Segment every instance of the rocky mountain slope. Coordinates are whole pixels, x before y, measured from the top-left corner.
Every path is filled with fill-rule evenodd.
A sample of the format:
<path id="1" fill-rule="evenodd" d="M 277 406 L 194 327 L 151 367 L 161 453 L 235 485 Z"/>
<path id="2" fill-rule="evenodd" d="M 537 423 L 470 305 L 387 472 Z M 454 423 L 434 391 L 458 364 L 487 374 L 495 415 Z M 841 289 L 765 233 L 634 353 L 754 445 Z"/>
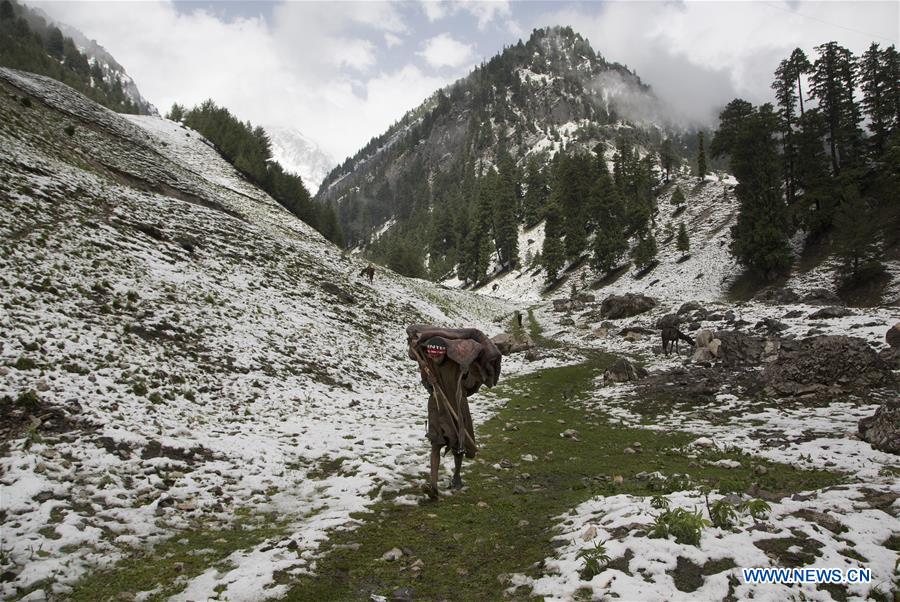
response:
<path id="1" fill-rule="evenodd" d="M 420 188 L 438 176 L 460 168 L 461 163 L 475 163 L 482 172 L 497 163 L 500 151 L 510 152 L 523 168 L 528 155 L 549 156 L 565 147 L 591 149 L 599 142 L 614 142 L 620 134 L 627 133 L 638 143 L 659 143 L 667 123 L 662 106 L 639 77 L 625 67 L 597 55 L 586 40 L 569 28 L 536 29 L 527 42 L 508 48 L 447 89 L 439 91 L 335 169 L 324 180 L 318 196 L 336 203 L 340 209 L 342 224 L 351 241 L 364 240 L 387 221 L 400 215 L 399 228 L 409 216 L 401 207 L 410 203 L 428 206 L 432 195 L 437 199 L 439 192 Z M 684 153 L 689 149 L 683 145 L 677 147 Z M 426 198 L 405 199 L 411 195 Z"/>
<path id="2" fill-rule="evenodd" d="M 2 597 L 42 590 L 67 598 L 68 586 L 90 567 L 109 564 L 129 550 L 143 547 L 199 520 L 224 528 L 236 517 L 284 511 L 292 536 L 275 550 L 245 549 L 252 566 L 269 562 L 270 570 L 256 579 L 235 581 L 242 569 L 188 587 L 198 598 L 208 598 L 220 584 L 231 599 L 232 588 L 270 588 L 273 571 L 305 572 L 324 533 L 395 486 L 421 446 L 422 390 L 405 352 L 404 326 L 414 321 L 495 328 L 490 321 L 508 311 L 505 303 L 379 272 L 372 286 L 355 277 L 363 265 L 346 256 L 240 176 L 197 133 L 162 118 L 116 115 L 52 79 L 4 69 L 0 71 L 0 189 L 2 217 L 0 383 L 2 532 Z M 342 471 L 321 471 L 320 460 L 345 456 Z"/>

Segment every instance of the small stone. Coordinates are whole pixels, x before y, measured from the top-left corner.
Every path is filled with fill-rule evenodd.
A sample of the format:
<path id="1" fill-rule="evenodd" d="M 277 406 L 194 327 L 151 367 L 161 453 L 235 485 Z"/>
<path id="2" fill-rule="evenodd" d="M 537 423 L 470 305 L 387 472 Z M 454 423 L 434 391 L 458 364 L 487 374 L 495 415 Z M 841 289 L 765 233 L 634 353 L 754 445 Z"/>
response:
<path id="1" fill-rule="evenodd" d="M 195 503 L 191 501 L 187 501 L 176 504 L 176 508 L 183 511 L 194 511 L 197 507 Z"/>
<path id="2" fill-rule="evenodd" d="M 514 494 L 523 494 L 527 493 L 527 489 L 520 485 L 518 485 L 513 489 Z"/>
<path id="3" fill-rule="evenodd" d="M 579 434 L 577 430 L 573 429 L 568 429 L 559 435 L 564 438 L 569 438 L 575 440 L 579 440 Z"/>
<path id="4" fill-rule="evenodd" d="M 413 602 L 413 590 L 408 587 L 402 587 L 404 588 L 399 588 L 393 591 L 390 598 L 391 602 Z"/>
<path id="5" fill-rule="evenodd" d="M 623 453 L 628 454 L 634 454 L 636 453 L 635 449 L 634 449 L 630 447 L 626 447 L 625 449 L 624 447 Z"/>
<path id="6" fill-rule="evenodd" d="M 518 521 L 517 525 L 519 528 L 523 528 L 529 526 L 530 524 L 528 520 L 523 519 L 519 521 Z"/>
<path id="7" fill-rule="evenodd" d="M 45 379 L 41 379 L 36 383 L 36 387 L 38 391 L 45 392 L 47 391 L 51 388 Z"/>
<path id="8" fill-rule="evenodd" d="M 529 462 L 533 462 L 536 460 L 535 456 L 534 456 L 530 454 L 526 454 L 521 457 L 522 461 Z"/>
<path id="9" fill-rule="evenodd" d="M 758 475 L 764 475 L 768 473 L 768 471 L 766 467 L 761 465 L 754 467 L 754 473 Z"/>
<path id="10" fill-rule="evenodd" d="M 178 573 L 183 572 L 184 568 L 184 563 L 180 562 L 177 562 L 172 565 L 173 570 Z"/>
<path id="11" fill-rule="evenodd" d="M 398 548 L 392 548 L 392 549 L 384 553 L 381 558 L 388 562 L 393 562 L 399 560 L 403 556 L 403 552 Z"/>
<path id="12" fill-rule="evenodd" d="M 640 449 L 642 447 L 642 443 L 638 441 L 634 442 L 633 441 L 632 447 L 636 449 Z"/>
<path id="13" fill-rule="evenodd" d="M 705 437 L 702 437 L 695 440 L 692 445 L 696 447 L 705 448 L 710 448 L 714 446 L 714 442 L 710 439 Z"/>
<path id="14" fill-rule="evenodd" d="M 508 459 L 504 458 L 505 459 L 501 459 L 500 464 L 501 468 L 505 468 L 507 469 L 512 467 L 513 463 Z"/>
<path id="15" fill-rule="evenodd" d="M 623 476 L 619 475 L 614 475 L 613 479 L 613 483 L 617 485 L 623 484 L 624 480 Z"/>
<path id="16" fill-rule="evenodd" d="M 456 571 L 457 575 L 462 576 L 467 576 L 468 574 L 468 570 L 462 567 L 460 567 L 456 569 Z"/>
<path id="17" fill-rule="evenodd" d="M 583 541 L 587 542 L 593 539 L 597 536 L 597 530 L 595 526 L 591 525 L 583 532 L 581 537 Z"/>
<path id="18" fill-rule="evenodd" d="M 485 509 L 489 508 L 489 505 L 485 502 L 484 501 L 480 501 L 475 505 L 479 508 Z"/>

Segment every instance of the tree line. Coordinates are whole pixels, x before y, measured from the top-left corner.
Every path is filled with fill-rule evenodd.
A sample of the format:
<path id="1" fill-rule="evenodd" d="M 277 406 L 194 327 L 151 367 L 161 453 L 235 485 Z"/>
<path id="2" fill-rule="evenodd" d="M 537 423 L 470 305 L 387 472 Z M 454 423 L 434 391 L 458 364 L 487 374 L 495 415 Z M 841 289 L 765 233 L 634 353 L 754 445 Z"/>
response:
<path id="1" fill-rule="evenodd" d="M 787 272 L 791 264 L 790 238 L 800 229 L 808 242 L 829 241 L 841 261 L 841 273 L 846 282 L 879 273 L 883 251 L 879 238 L 882 231 L 879 217 L 896 208 L 900 192 L 900 63 L 895 45 L 883 48 L 875 42 L 859 57 L 833 41 L 817 46 L 814 62 L 799 48 L 778 65 L 772 85 L 777 103 L 757 106 L 739 98 L 731 101 L 720 114 L 720 123 L 710 148 L 712 156 L 727 156 L 738 183 L 735 191 L 740 207 L 730 252 L 748 269 L 771 280 Z"/>
<path id="2" fill-rule="evenodd" d="M 102 105 L 121 113 L 140 113 L 141 109 L 126 94 L 119 76 L 113 73 L 106 74 L 99 62 L 80 52 L 71 38 L 64 36 L 58 27 L 46 24 L 45 19 L 13 0 L 1 0 L 0 5 L 0 65 L 47 76 L 62 82 Z"/>
<path id="3" fill-rule="evenodd" d="M 249 180 L 264 190 L 294 215 L 314 228 L 339 247 L 344 245 L 343 235 L 333 208 L 327 204 L 314 202 L 299 176 L 285 172 L 281 165 L 272 159 L 271 142 L 264 129 L 249 122 L 242 122 L 226 108 L 217 106 L 213 100 L 208 100 L 189 110 L 175 102 L 166 117 L 181 122 L 200 133 L 214 144 L 225 159 Z"/>

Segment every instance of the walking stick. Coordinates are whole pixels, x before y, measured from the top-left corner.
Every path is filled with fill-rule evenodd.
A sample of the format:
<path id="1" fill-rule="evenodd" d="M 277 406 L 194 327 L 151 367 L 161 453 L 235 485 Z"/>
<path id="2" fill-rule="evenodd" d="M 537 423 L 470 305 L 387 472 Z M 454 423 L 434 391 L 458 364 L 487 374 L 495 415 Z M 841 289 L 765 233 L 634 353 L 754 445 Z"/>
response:
<path id="1" fill-rule="evenodd" d="M 413 351 L 419 364 L 426 376 L 428 382 L 432 385 L 436 400 L 446 406 L 451 416 L 457 424 L 459 430 L 465 433 L 466 437 L 477 451 L 477 447 L 474 440 L 462 423 L 461 416 L 457 415 L 449 401 L 440 387 L 434 374 L 426 361 L 422 356 L 417 345 L 413 345 Z M 459 444 L 461 445 L 461 439 L 458 433 Z"/>

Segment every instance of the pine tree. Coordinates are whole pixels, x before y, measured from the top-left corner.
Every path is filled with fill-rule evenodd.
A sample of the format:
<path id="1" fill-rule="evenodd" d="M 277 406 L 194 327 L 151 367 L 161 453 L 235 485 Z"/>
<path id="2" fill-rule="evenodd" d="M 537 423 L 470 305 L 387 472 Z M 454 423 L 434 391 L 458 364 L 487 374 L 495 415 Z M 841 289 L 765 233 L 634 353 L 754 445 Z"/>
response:
<path id="1" fill-rule="evenodd" d="M 786 271 L 790 265 L 791 259 L 788 238 L 792 228 L 787 217 L 787 210 L 781 193 L 780 160 L 774 135 L 778 128 L 778 117 L 768 103 L 758 109 L 751 109 L 748 115 L 735 120 L 735 114 L 723 112 L 722 119 L 728 118 L 728 131 L 715 134 L 723 143 L 728 140 L 730 145 L 721 149 L 731 157 L 731 168 L 738 182 L 735 191 L 740 207 L 736 224 L 731 228 L 732 234 L 731 252 L 742 265 L 770 279 Z"/>
<path id="2" fill-rule="evenodd" d="M 707 167 L 704 145 L 704 134 L 701 130 L 698 135 L 698 145 L 697 168 L 698 178 L 703 179 L 708 172 Z"/>
<path id="3" fill-rule="evenodd" d="M 58 27 L 51 27 L 48 31 L 46 43 L 47 50 L 50 55 L 58 59 L 62 59 L 64 51 L 64 36 Z"/>
<path id="4" fill-rule="evenodd" d="M 518 263 L 518 223 L 516 216 L 518 193 L 517 171 L 514 162 L 508 152 L 500 159 L 500 171 L 496 181 L 496 188 L 494 192 L 494 236 L 501 267 L 512 267 Z"/>
<path id="5" fill-rule="evenodd" d="M 683 192 L 679 185 L 675 189 L 672 194 L 670 201 L 673 205 L 680 206 L 684 205 L 686 200 Z"/>
<path id="6" fill-rule="evenodd" d="M 850 164 L 857 159 L 861 138 L 858 125 L 861 117 L 853 96 L 856 83 L 856 63 L 850 51 L 834 42 L 829 42 L 815 48 L 819 54 L 810 78 L 813 97 L 817 99 L 826 124 L 833 174 L 838 175 L 842 168 Z"/>
<path id="7" fill-rule="evenodd" d="M 546 273 L 546 282 L 551 283 L 556 281 L 565 262 L 565 248 L 561 239 L 563 231 L 563 220 L 561 211 L 558 205 L 552 197 L 546 209 L 545 226 L 545 236 L 542 248 L 542 263 Z"/>
<path id="8" fill-rule="evenodd" d="M 185 110 L 184 106 L 174 102 L 165 118 L 174 121 L 179 122 L 183 119 L 185 114 Z"/>
<path id="9" fill-rule="evenodd" d="M 679 158 L 673 146 L 671 139 L 667 138 L 661 144 L 659 152 L 660 164 L 665 174 L 665 182 L 668 183 L 670 179 L 671 172 L 677 168 L 679 163 Z"/>
<path id="10" fill-rule="evenodd" d="M 651 265 L 657 254 L 657 246 L 656 241 L 652 233 L 648 232 L 639 238 L 639 241 L 632 251 L 632 258 L 638 270 L 642 270 Z"/>
<path id="11" fill-rule="evenodd" d="M 889 133 L 894 126 L 895 114 L 892 89 L 898 86 L 897 80 L 892 78 L 891 68 L 887 59 L 890 53 L 881 51 L 877 43 L 872 43 L 869 48 L 861 57 L 859 63 L 859 76 L 863 97 L 861 103 L 863 108 L 869 119 L 869 128 L 872 133 L 870 142 L 874 156 L 878 156 L 882 152 Z"/>
<path id="12" fill-rule="evenodd" d="M 794 139 L 795 111 L 798 99 L 802 103 L 802 95 L 801 76 L 810 70 L 811 66 L 805 54 L 801 49 L 797 48 L 793 52 L 790 58 L 783 60 L 775 72 L 776 79 L 772 84 L 779 107 L 779 115 L 781 123 L 783 168 L 785 187 L 785 192 L 788 204 L 793 204 L 795 197 L 795 165 L 797 158 L 797 153 Z"/>
<path id="13" fill-rule="evenodd" d="M 860 194 L 855 182 L 846 182 L 841 191 L 842 201 L 836 220 L 835 249 L 838 256 L 841 260 L 841 274 L 846 281 L 865 275 L 869 275 L 879 272 L 883 269 L 881 262 L 882 255 L 878 241 L 878 223 L 873 219 L 871 210 Z"/>
<path id="14" fill-rule="evenodd" d="M 676 246 L 678 251 L 685 255 L 689 251 L 690 247 L 689 238 L 687 230 L 683 222 L 681 222 L 678 230 Z"/>
<path id="15" fill-rule="evenodd" d="M 525 184 L 525 192 L 523 201 L 524 207 L 524 222 L 526 228 L 530 228 L 539 222 L 543 217 L 544 208 L 546 204 L 548 195 L 548 191 L 546 175 L 540 166 L 536 157 L 533 155 L 529 157 L 526 169 Z"/>
<path id="16" fill-rule="evenodd" d="M 797 161 L 795 167 L 795 180 L 797 200 L 793 209 L 801 226 L 814 238 L 830 227 L 833 215 L 833 196 L 828 161 L 823 144 L 825 129 L 824 121 L 818 108 L 806 111 L 798 120 L 798 127 L 795 137 L 797 153 Z"/>
<path id="17" fill-rule="evenodd" d="M 14 19 L 15 13 L 12 4 L 9 0 L 3 0 L 0 3 L 0 21 L 5 21 Z"/>

